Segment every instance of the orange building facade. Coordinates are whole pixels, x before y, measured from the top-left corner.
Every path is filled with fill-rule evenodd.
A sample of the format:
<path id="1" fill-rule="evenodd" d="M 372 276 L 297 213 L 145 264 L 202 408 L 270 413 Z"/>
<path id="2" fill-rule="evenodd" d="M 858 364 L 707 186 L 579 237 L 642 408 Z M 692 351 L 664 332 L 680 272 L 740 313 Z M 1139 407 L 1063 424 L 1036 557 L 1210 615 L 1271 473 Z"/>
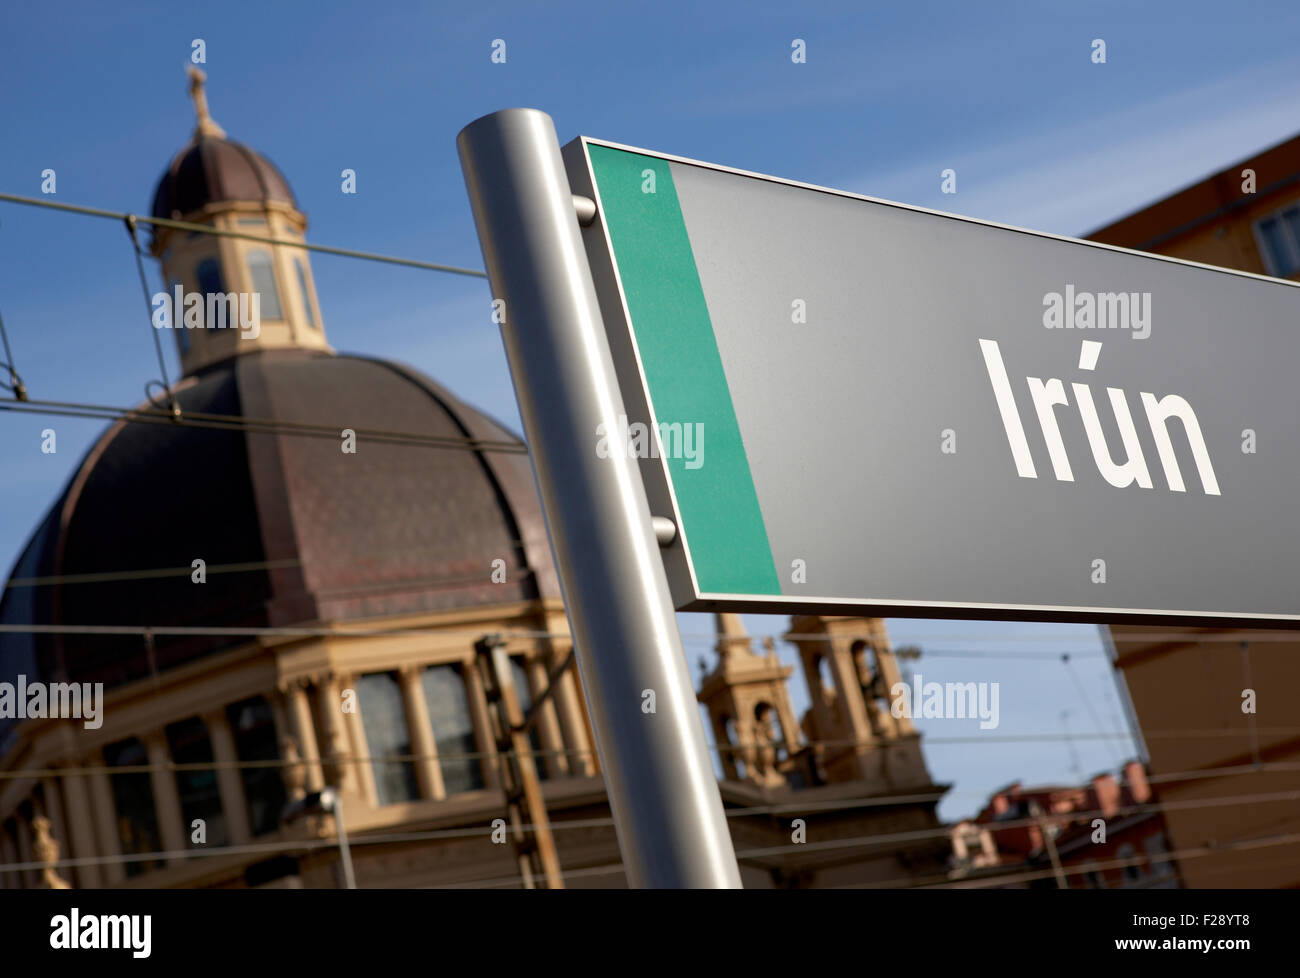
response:
<path id="1" fill-rule="evenodd" d="M 1300 638 L 1291 633 L 1250 630 L 1112 626 L 1113 659 L 1125 677 L 1150 758 L 1150 779 L 1159 789 L 1182 876 L 1188 887 L 1300 888 L 1300 727 L 1296 705 L 1300 682 Z M 1298 135 L 1091 233 L 1090 240 L 1265 275 L 1300 280 L 1300 139 Z"/>

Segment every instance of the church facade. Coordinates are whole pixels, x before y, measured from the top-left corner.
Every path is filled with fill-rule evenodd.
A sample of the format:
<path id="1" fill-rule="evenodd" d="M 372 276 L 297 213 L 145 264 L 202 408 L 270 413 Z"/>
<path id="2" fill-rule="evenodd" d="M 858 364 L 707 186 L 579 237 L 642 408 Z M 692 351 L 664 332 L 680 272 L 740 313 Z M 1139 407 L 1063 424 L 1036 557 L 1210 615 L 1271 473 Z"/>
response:
<path id="1" fill-rule="evenodd" d="M 26 545 L 0 600 L 0 623 L 53 628 L 0 633 L 0 681 L 102 687 L 102 723 L 50 716 L 0 717 L 0 886 L 21 887 L 328 887 L 343 885 L 337 822 L 345 824 L 358 887 L 521 886 L 519 856 L 494 830 L 510 806 L 510 775 L 478 646 L 501 635 L 519 705 L 534 719 L 527 738 L 564 886 L 618 887 L 626 884 L 527 451 L 516 435 L 404 364 L 335 352 L 328 342 L 306 239 L 307 220 L 285 178 L 265 156 L 229 139 L 209 114 L 201 73 L 192 73 L 197 129 L 159 180 L 153 217 L 205 226 L 207 232 L 157 225 L 150 246 L 171 301 L 157 304 L 155 324 L 175 337 L 183 378 L 144 410 L 168 409 L 165 423 L 116 422 L 98 438 Z M 771 648 L 756 652 L 736 616 L 718 615 L 718 664 L 702 678 L 699 696 L 718 746 L 720 783 L 746 887 L 901 885 L 944 877 L 948 843 L 934 811 L 946 788 L 931 781 L 912 722 L 891 716 L 886 693 L 901 676 L 881 620 L 803 616 L 790 622 L 812 708 L 797 719 L 789 697 L 791 673 Z M 335 812 L 286 821 L 285 812 L 328 786 L 339 798 Z M 256 330 L 238 322 L 240 297 L 256 296 Z"/>

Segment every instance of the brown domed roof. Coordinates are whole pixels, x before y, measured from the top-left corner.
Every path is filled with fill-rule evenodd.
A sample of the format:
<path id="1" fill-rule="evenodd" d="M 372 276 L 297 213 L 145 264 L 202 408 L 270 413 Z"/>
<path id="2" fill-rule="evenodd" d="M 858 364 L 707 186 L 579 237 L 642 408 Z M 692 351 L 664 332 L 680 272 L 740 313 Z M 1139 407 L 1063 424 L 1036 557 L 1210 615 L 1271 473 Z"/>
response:
<path id="1" fill-rule="evenodd" d="M 227 139 L 225 132 L 210 116 L 205 89 L 206 77 L 202 70 L 191 64 L 186 69 L 190 80 L 189 89 L 196 113 L 197 125 L 191 141 L 173 159 L 157 185 L 152 208 L 154 218 L 182 219 L 211 204 L 231 202 L 261 203 L 278 202 L 297 208 L 296 202 L 286 179 L 270 160 L 240 143 Z"/>
<path id="2" fill-rule="evenodd" d="M 182 219 L 213 203 L 230 202 L 280 202 L 296 208 L 297 204 L 287 181 L 271 161 L 248 147 L 234 141 L 201 133 L 176 155 L 157 185 L 152 207 L 154 218 Z"/>
<path id="3" fill-rule="evenodd" d="M 118 422 L 100 437 L 32 538 L 10 577 L 62 577 L 62 583 L 8 586 L 0 603 L 0 621 L 8 623 L 233 626 L 271 626 L 366 619 L 487 606 L 560 595 L 528 455 L 491 450 L 388 443 L 358 436 L 356 454 L 344 454 L 338 437 Z M 413 369 L 380 360 L 299 350 L 247 353 L 188 378 L 176 393 L 183 411 L 352 428 L 519 443 L 516 436 Z M 156 636 L 152 651 L 136 636 L 0 634 L 0 679 L 18 674 L 120 685 L 247 640 L 238 638 Z M 211 568 L 252 564 L 252 569 L 209 572 L 206 583 L 192 583 L 188 573 L 119 580 L 66 581 L 69 576 L 186 568 L 197 558 Z M 506 583 L 491 582 L 493 560 L 505 560 Z"/>

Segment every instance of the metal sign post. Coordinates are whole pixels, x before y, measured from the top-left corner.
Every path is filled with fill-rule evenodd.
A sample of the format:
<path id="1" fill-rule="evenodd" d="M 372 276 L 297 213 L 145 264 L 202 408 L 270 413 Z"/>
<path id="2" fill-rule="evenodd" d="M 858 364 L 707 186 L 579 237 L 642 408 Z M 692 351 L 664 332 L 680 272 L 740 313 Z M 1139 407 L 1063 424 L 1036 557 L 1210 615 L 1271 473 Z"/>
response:
<path id="1" fill-rule="evenodd" d="M 619 453 L 597 453 L 599 425 L 613 431 L 624 410 L 553 122 L 539 110 L 511 109 L 485 116 L 461 130 L 458 147 L 494 299 L 498 302 L 502 333 L 552 544 L 628 880 L 637 887 L 740 887 L 738 870 L 688 671 L 647 499 L 636 460 Z"/>

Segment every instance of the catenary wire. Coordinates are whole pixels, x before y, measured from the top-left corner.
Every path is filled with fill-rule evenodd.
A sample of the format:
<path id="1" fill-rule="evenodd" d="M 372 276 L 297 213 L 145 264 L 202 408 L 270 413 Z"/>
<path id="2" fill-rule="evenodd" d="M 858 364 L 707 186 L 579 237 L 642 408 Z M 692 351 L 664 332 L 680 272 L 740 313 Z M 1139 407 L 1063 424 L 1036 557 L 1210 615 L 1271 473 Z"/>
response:
<path id="1" fill-rule="evenodd" d="M 0 339 L 3 343 L 5 359 L 0 365 L 4 367 L 8 375 L 8 381 L 0 381 L 0 387 L 12 392 L 16 400 L 24 402 L 27 398 L 27 391 L 16 368 L 2 314 L 0 317 Z"/>
<path id="2" fill-rule="evenodd" d="M 129 215 L 125 218 L 124 223 L 132 245 L 136 266 L 146 308 L 146 319 L 150 318 L 152 303 L 144 265 L 143 254 L 136 231 L 138 222 L 134 215 Z M 151 337 L 156 353 L 163 386 L 169 400 L 169 414 L 174 417 L 179 417 L 180 411 L 169 378 L 159 330 L 150 328 Z"/>
<path id="3" fill-rule="evenodd" d="M 13 412 L 84 418 L 98 420 L 175 425 L 181 427 L 241 431 L 252 434 L 300 435 L 338 440 L 343 429 L 350 428 L 359 440 L 419 447 L 452 448 L 484 452 L 527 454 L 527 445 L 516 441 L 468 438 L 460 436 L 438 436 L 381 429 L 357 428 L 346 424 L 338 426 L 203 413 L 183 413 L 178 416 L 165 411 L 86 404 L 74 402 L 32 400 L 20 401 L 0 400 L 0 409 Z"/>
<path id="4" fill-rule="evenodd" d="M 305 848 L 335 848 L 338 841 L 322 840 L 291 840 L 146 853 L 120 854 L 115 856 L 71 857 L 54 862 L 54 866 L 68 866 L 176 859 L 262 851 L 281 851 Z M 777 846 L 736 850 L 737 859 L 755 859 L 794 852 L 833 851 L 891 843 L 920 841 L 951 837 L 952 825 L 931 828 Z M 1149 803 L 1121 806 L 1107 817 L 1160 814 L 1169 811 L 1195 810 L 1236 805 L 1293 801 L 1300 797 L 1300 790 L 1219 797 L 1212 799 Z M 350 837 L 349 845 L 356 846 L 491 835 L 491 824 L 486 826 L 435 830 L 423 832 L 360 834 Z M 1081 822 L 1107 815 L 1102 810 L 1062 812 L 1047 816 L 979 823 L 979 827 L 994 833 L 1036 826 L 1046 818 L 1054 821 Z M 613 827 L 611 816 L 591 819 L 555 820 L 549 822 L 552 831 L 573 828 Z M 47 865 L 38 861 L 0 865 L 0 873 L 40 869 Z M 864 803 L 893 804 L 897 800 L 869 798 L 845 802 L 840 807 L 865 807 Z M 1233 842 L 1211 847 L 1216 851 L 1243 847 L 1247 844 Z M 726 817 L 742 817 L 753 814 L 753 810 L 729 810 Z M 532 832 L 537 826 L 525 823 L 519 828 Z M 992 882 L 990 877 L 977 881 L 986 885 Z M 1074 870 L 1085 872 L 1095 867 L 1090 866 Z M 954 883 L 948 876 L 942 882 Z M 1148 861 L 1161 861 L 1153 857 L 1147 857 Z M 1161 854 L 1166 858 L 1175 858 L 1170 854 Z M 887 882 L 867 886 L 884 886 Z"/>
<path id="5" fill-rule="evenodd" d="M 315 244 L 289 239 L 280 239 L 173 219 L 158 218 L 79 205 L 75 205 L 4 193 L 0 193 L 0 201 L 88 216 L 125 221 L 129 219 L 159 227 L 247 240 L 268 244 L 302 249 L 319 253 L 486 279 L 486 273 L 480 270 L 361 251 Z"/>
<path id="6" fill-rule="evenodd" d="M 418 634 L 482 637 L 487 630 L 450 629 L 431 626 L 364 627 L 360 626 L 251 626 L 236 628 L 208 626 L 92 625 L 29 623 L 2 623 L 0 632 L 59 634 L 128 634 L 241 635 L 249 637 L 294 635 L 303 636 L 360 636 Z M 879 637 L 866 633 L 859 634 L 829 635 L 823 633 L 758 635 L 683 634 L 683 641 L 735 641 L 743 639 L 759 642 L 766 638 L 784 642 L 823 642 L 879 641 Z M 960 658 L 972 657 L 998 659 L 1009 657 L 1038 659 L 1046 663 L 1059 661 L 1059 652 L 1025 653 L 1015 654 L 989 650 L 933 650 L 925 648 L 920 655 Z M 500 632 L 506 638 L 570 638 L 569 633 L 522 629 L 505 629 Z M 885 651 L 902 658 L 901 653 L 909 644 L 890 645 Z M 1075 657 L 1105 658 L 1105 654 L 1085 649 L 1086 654 L 1072 653 Z M 998 642 L 999 635 L 979 636 L 980 642 Z M 1292 635 L 1277 641 L 1300 642 L 1300 635 Z M 949 636 L 935 634 L 936 641 L 952 641 Z M 1233 636 L 1226 636 L 1221 641 L 1236 643 L 1240 640 Z M 1198 635 L 1188 639 L 1193 644 L 1203 641 Z"/>
<path id="7" fill-rule="evenodd" d="M 347 755 L 340 759 L 322 756 L 292 760 L 274 759 L 247 761 L 170 762 L 130 765 L 89 764 L 0 770 L 0 782 L 60 777 L 190 771 L 247 770 L 328 765 L 351 767 L 381 764 L 407 764 L 425 760 L 442 761 L 476 760 L 484 761 L 513 756 L 513 750 L 447 752 L 428 754 Z M 1147 783 L 1182 783 L 1264 771 L 1300 771 L 1300 761 L 1262 761 L 1257 764 L 1231 765 L 1172 774 L 1146 776 Z M 799 745 L 799 750 L 820 746 L 856 747 L 869 751 L 887 751 L 897 748 L 899 744 L 865 744 L 847 739 L 819 741 Z M 530 755 L 543 758 L 564 756 L 595 757 L 593 748 L 530 748 Z M 927 743 L 968 745 L 982 743 L 984 738 L 927 738 Z M 1061 740 L 1061 734 L 1025 734 L 1008 742 Z M 1228 735 L 1217 731 L 1172 731 L 1167 734 L 1173 737 Z M 730 746 L 722 748 L 709 743 L 711 753 L 727 753 L 748 748 Z M 1093 735 L 1095 739 L 1128 737 L 1127 732 Z M 1300 732 L 1300 727 L 1265 731 L 1282 735 Z M 1161 737 L 1167 733 L 1156 731 L 1154 736 Z M 1062 785 L 1071 789 L 1079 785 Z"/>

